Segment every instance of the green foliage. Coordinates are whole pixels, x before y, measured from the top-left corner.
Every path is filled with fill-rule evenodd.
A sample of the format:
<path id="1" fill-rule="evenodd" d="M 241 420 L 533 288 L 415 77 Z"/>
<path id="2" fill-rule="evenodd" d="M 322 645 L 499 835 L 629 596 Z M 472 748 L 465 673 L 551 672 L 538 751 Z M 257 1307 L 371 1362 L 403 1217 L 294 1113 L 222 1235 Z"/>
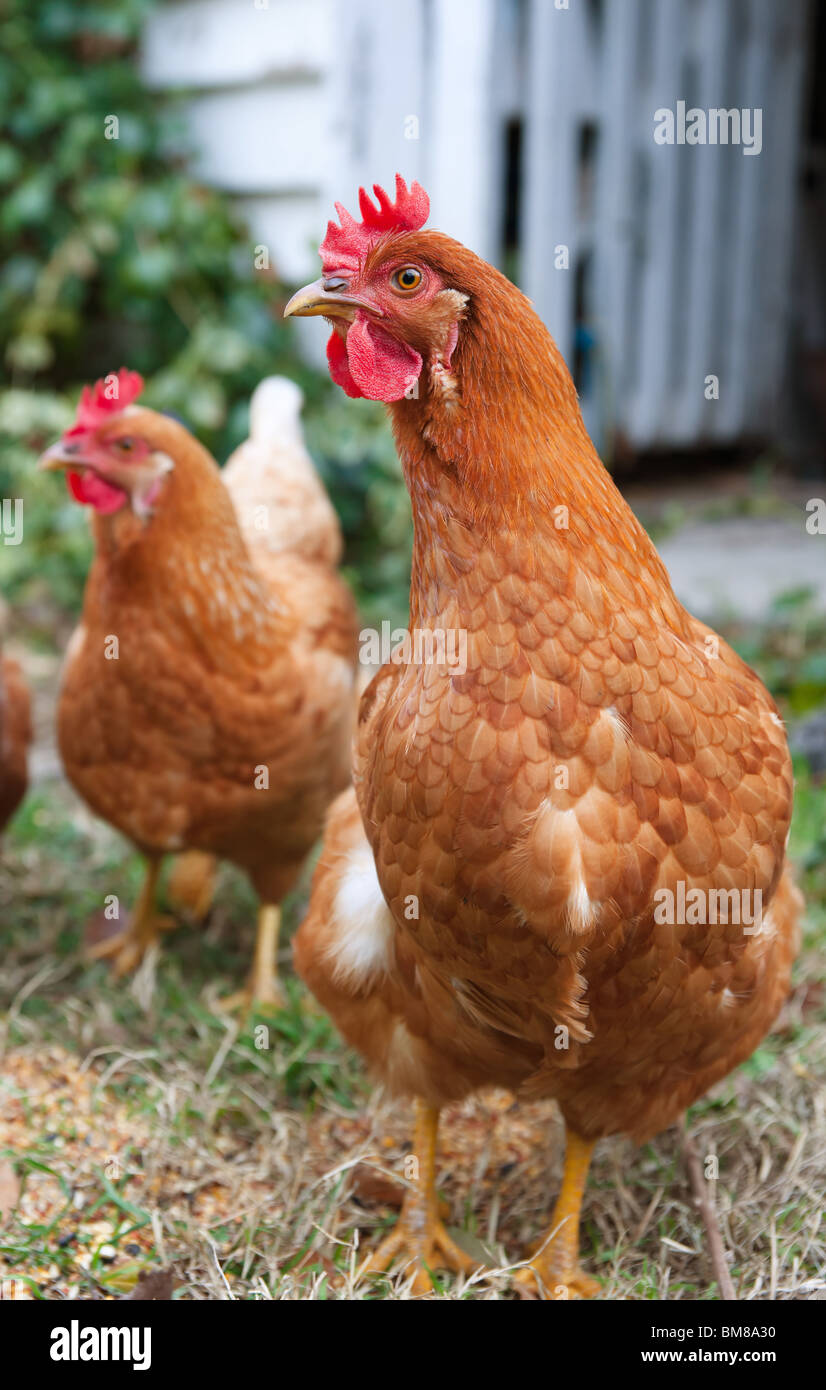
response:
<path id="1" fill-rule="evenodd" d="M 60 497 L 54 480 L 33 477 L 35 454 L 69 422 L 80 385 L 125 364 L 147 377 L 146 404 L 178 414 L 220 460 L 245 436 L 249 395 L 262 377 L 279 371 L 299 381 L 308 397 L 307 414 L 320 468 L 343 515 L 353 558 L 381 607 L 404 612 L 408 524 L 398 466 L 382 412 L 334 409 L 330 423 L 312 427 L 314 413 L 322 416 L 334 398 L 328 377 L 312 370 L 297 356 L 293 327 L 281 318 L 286 292 L 271 270 L 255 270 L 253 244 L 225 196 L 198 183 L 189 172 L 182 123 L 173 105 L 144 88 L 135 59 L 137 42 L 152 0 L 0 0 L 3 35 L 0 69 L 0 354 L 11 389 L 0 394 L 0 495 L 25 499 L 25 544 L 0 548 L 0 586 L 14 601 L 39 594 L 42 585 L 72 609 L 78 605 L 89 552 L 83 514 Z M 372 555 L 392 551 L 374 571 Z"/>
<path id="2" fill-rule="evenodd" d="M 16 386 L 32 386 L 45 379 L 58 391 L 126 364 L 153 378 L 151 397 L 155 405 L 180 411 L 211 448 L 232 444 L 232 405 L 268 371 L 294 364 L 281 314 L 283 295 L 271 272 L 253 272 L 253 252 L 220 195 L 193 182 L 185 173 L 177 122 L 143 86 L 132 54 L 147 0 L 72 5 L 62 0 L 7 0 L 0 74 L 0 177 L 6 186 L 0 219 L 0 256 L 4 265 L 0 296 L 0 329 L 6 366 Z"/>
<path id="3" fill-rule="evenodd" d="M 826 619 L 818 609 L 814 592 L 808 589 L 787 591 L 777 597 L 765 622 L 759 626 L 735 626 L 726 634 L 740 655 L 759 672 L 762 679 L 788 716 L 793 719 L 826 705 Z"/>

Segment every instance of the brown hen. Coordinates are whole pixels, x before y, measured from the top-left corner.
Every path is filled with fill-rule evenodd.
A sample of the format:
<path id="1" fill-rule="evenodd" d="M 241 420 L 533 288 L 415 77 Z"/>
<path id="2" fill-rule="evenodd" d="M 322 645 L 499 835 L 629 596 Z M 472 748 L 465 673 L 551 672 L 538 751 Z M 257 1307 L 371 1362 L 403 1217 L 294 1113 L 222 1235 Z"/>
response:
<path id="1" fill-rule="evenodd" d="M 0 657 L 0 831 L 5 826 L 22 801 L 28 785 L 28 751 L 32 736 L 30 693 L 19 663 L 9 655 L 3 653 Z"/>
<path id="2" fill-rule="evenodd" d="M 792 772 L 782 720 L 764 686 L 729 646 L 680 606 L 653 545 L 605 471 L 584 428 L 573 383 L 556 346 L 524 296 L 499 273 L 449 237 L 425 229 L 427 196 L 398 180 L 395 204 L 377 188 L 378 208 L 361 191 L 361 224 L 343 211 L 322 245 L 323 278 L 293 298 L 286 312 L 328 316 L 334 327 L 328 351 L 333 376 L 349 394 L 387 400 L 414 512 L 409 649 L 379 673 L 362 699 L 352 790 L 332 807 L 308 913 L 294 944 L 297 968 L 344 1033 L 393 1092 L 416 1097 L 420 1183 L 406 1201 L 396 1232 L 366 1265 L 377 1269 L 401 1254 L 413 1261 L 419 1290 L 433 1264 L 469 1265 L 439 1224 L 433 1189 L 433 1149 L 439 1107 L 489 1083 L 559 1101 L 569 1135 L 563 1183 L 547 1237 L 522 1276 L 551 1298 L 591 1294 L 596 1286 L 577 1266 L 579 1209 L 593 1142 L 623 1130 L 639 1140 L 671 1124 L 687 1106 L 750 1054 L 772 1024 L 788 989 L 800 899 L 783 864 L 792 804 Z M 437 643 L 452 633 L 452 664 Z"/>
<path id="3" fill-rule="evenodd" d="M 176 421 L 133 403 L 142 383 L 136 375 L 123 372 L 84 392 L 76 424 L 43 458 L 42 467 L 66 469 L 73 497 L 92 508 L 96 550 L 85 593 L 82 619 L 67 652 L 58 712 L 59 745 L 68 777 L 94 811 L 129 838 L 149 861 L 144 889 L 126 927 L 99 947 L 121 973 L 134 967 L 165 925 L 154 904 L 162 855 L 191 849 L 231 861 L 247 872 L 262 903 L 252 978 L 239 1001 L 277 1004 L 280 995 L 274 976 L 280 906 L 318 835 L 330 800 L 348 781 L 355 684 L 356 616 L 350 593 L 334 569 L 335 547 L 315 556 L 278 544 L 279 508 L 260 503 L 260 545 L 247 545 L 219 470 L 207 451 Z"/>

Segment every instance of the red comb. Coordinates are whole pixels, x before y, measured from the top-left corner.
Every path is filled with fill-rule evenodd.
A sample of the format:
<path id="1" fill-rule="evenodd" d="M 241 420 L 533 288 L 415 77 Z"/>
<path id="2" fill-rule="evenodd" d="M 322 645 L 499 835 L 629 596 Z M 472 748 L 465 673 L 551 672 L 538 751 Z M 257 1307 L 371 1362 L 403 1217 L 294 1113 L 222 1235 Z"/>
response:
<path id="1" fill-rule="evenodd" d="M 372 186 L 378 207 L 374 203 L 363 187 L 359 191 L 359 208 L 363 219 L 360 223 L 339 203 L 334 204 L 341 224 L 329 221 L 325 238 L 319 249 L 325 273 L 337 269 L 357 269 L 361 259 L 385 232 L 417 230 L 426 222 L 429 212 L 429 196 L 417 181 L 412 181 L 409 191 L 401 175 L 396 174 L 396 200 L 392 203 L 386 191 L 378 185 Z"/>
<path id="2" fill-rule="evenodd" d="M 144 387 L 143 379 L 139 373 L 123 368 L 116 374 L 111 373 L 91 386 L 84 386 L 76 414 L 74 427 L 66 433 L 80 433 L 94 428 L 104 422 L 106 418 L 122 411 L 138 397 Z"/>

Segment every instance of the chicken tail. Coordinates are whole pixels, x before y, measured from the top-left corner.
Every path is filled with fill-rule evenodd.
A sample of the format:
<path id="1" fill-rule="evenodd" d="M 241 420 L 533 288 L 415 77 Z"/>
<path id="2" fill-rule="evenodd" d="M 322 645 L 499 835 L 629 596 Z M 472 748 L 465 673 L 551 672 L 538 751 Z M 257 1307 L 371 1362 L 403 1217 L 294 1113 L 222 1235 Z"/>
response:
<path id="1" fill-rule="evenodd" d="M 250 437 L 235 450 L 223 469 L 223 479 L 232 498 L 245 540 L 253 555 L 295 553 L 333 566 L 339 562 L 343 543 L 337 517 L 304 443 L 301 421 L 303 395 L 298 385 L 285 377 L 275 376 L 261 380 L 250 401 Z"/>
<path id="2" fill-rule="evenodd" d="M 250 401 L 250 438 L 260 443 L 303 445 L 303 440 L 300 418 L 304 400 L 303 393 L 298 385 L 287 377 L 275 375 L 263 379 L 256 388 Z"/>

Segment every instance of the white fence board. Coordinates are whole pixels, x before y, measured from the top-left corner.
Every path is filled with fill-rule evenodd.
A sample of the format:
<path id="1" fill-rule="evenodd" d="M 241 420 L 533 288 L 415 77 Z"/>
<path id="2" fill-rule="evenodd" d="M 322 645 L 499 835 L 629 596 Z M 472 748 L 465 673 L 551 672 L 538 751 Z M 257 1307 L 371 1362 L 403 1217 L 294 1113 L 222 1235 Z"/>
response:
<path id="1" fill-rule="evenodd" d="M 496 199 L 499 152 L 493 118 L 495 108 L 491 99 L 495 0 L 467 0 L 459 7 L 450 0 L 433 0 L 433 52 L 430 91 L 431 136 L 427 145 L 426 184 L 431 197 L 434 223 L 487 259 L 495 259 L 500 201 Z"/>
<path id="2" fill-rule="evenodd" d="M 202 179 L 231 192 L 248 193 L 276 190 L 317 190 L 326 170 L 326 110 L 314 85 L 304 84 L 274 85 L 205 93 L 187 101 L 189 123 L 197 138 L 198 154 L 194 165 Z"/>
<path id="3" fill-rule="evenodd" d="M 266 246 L 270 253 L 272 267 L 285 283 L 298 283 L 308 275 L 308 269 L 313 267 L 315 252 L 320 241 L 319 228 L 320 206 L 316 193 L 296 194 L 248 196 L 238 197 L 237 204 L 240 212 L 247 222 L 255 243 Z"/>
<path id="4" fill-rule="evenodd" d="M 571 71 L 571 30 L 577 19 L 576 13 L 557 10 L 543 0 L 530 0 L 530 62 L 525 153 L 523 286 L 570 363 L 572 356 L 574 266 L 578 243 L 574 195 L 574 121 L 572 116 L 578 75 Z M 567 245 L 570 256 L 570 270 L 554 270 L 554 246 Z"/>
<path id="5" fill-rule="evenodd" d="M 748 234 L 763 250 L 753 290 L 753 317 L 748 339 L 759 351 L 759 372 L 747 371 L 750 391 L 746 409 L 764 414 L 771 429 L 778 415 L 788 344 L 789 291 L 796 224 L 796 192 L 799 177 L 798 144 L 801 125 L 807 28 L 806 4 L 794 3 L 772 9 L 773 40 L 765 78 L 763 133 L 765 156 L 759 230 L 749 229 Z"/>
<path id="6" fill-rule="evenodd" d="M 346 57 L 335 73 L 334 119 L 340 124 L 342 158 L 328 166 L 327 195 L 353 207 L 357 186 L 379 183 L 392 190 L 395 173 L 423 182 L 431 198 L 431 220 L 482 254 L 491 253 L 496 225 L 491 200 L 493 186 L 490 175 L 495 152 L 491 134 L 489 78 L 491 67 L 495 0 L 467 0 L 459 7 L 451 0 L 405 0 L 378 8 L 371 0 L 355 0 L 347 8 L 343 37 Z"/>
<path id="7" fill-rule="evenodd" d="M 331 108 L 338 141 L 338 158 L 328 161 L 324 191 L 327 217 L 332 215 L 332 200 L 339 200 L 351 211 L 357 210 L 356 191 L 361 184 L 370 189 L 375 182 L 391 189 L 396 171 L 408 178 L 424 179 L 423 154 L 428 138 L 425 76 L 427 47 L 432 37 L 425 25 L 426 7 L 422 0 L 399 0 L 391 5 L 376 6 L 371 0 L 355 0 L 339 12 L 339 57 L 331 72 L 332 93 Z"/>
<path id="8" fill-rule="evenodd" d="M 222 87 L 259 80 L 276 75 L 319 75 L 327 72 L 332 58 L 338 19 L 334 0 L 266 0 L 210 0 L 184 0 L 157 8 L 146 28 L 142 48 L 142 69 L 149 84 L 158 88 L 195 87 Z"/>
<path id="9" fill-rule="evenodd" d="M 715 415 L 721 411 L 720 400 L 706 399 L 705 379 L 720 372 L 719 350 L 714 341 L 714 304 L 712 267 L 719 257 L 730 253 L 720 234 L 723 183 L 727 177 L 725 161 L 713 157 L 720 152 L 707 148 L 702 164 L 695 163 L 695 194 L 690 211 L 687 263 L 684 268 L 688 302 L 684 325 L 683 384 L 674 401 L 669 433 L 675 443 L 686 444 L 715 433 Z M 729 17 L 726 6 L 704 0 L 698 6 L 695 32 L 687 37 L 698 72 L 697 91 L 681 94 L 705 110 L 718 105 L 724 86 L 725 45 Z M 668 433 L 669 420 L 659 419 L 658 432 Z M 685 150 L 690 158 L 701 151 Z"/>
<path id="10" fill-rule="evenodd" d="M 633 380 L 636 364 L 632 350 L 633 335 L 629 330 L 636 321 L 637 306 L 631 304 L 632 278 L 637 237 L 633 206 L 634 192 L 635 145 L 627 138 L 627 131 L 634 128 L 634 114 L 638 93 L 634 76 L 642 0 L 628 0 L 622 11 L 614 4 L 606 8 L 605 48 L 613 60 L 604 64 L 604 76 L 600 86 L 602 110 L 611 113 L 611 119 L 601 121 L 596 221 L 601 241 L 595 263 L 595 325 L 600 342 L 598 385 L 602 420 L 608 423 L 606 443 L 610 446 L 611 437 L 620 423 L 617 417 L 618 400 Z"/>
<path id="11" fill-rule="evenodd" d="M 644 225 L 645 273 L 642 280 L 640 306 L 639 367 L 634 387 L 627 405 L 628 432 L 632 439 L 654 439 L 657 435 L 661 410 L 669 395 L 670 308 L 674 278 L 674 262 L 677 252 L 677 205 L 679 166 L 678 157 L 690 153 L 686 148 L 655 145 L 653 138 L 653 116 L 656 109 L 674 105 L 681 88 L 679 51 L 680 15 L 677 0 L 661 0 L 654 9 L 653 64 L 652 81 L 646 89 L 649 127 L 639 132 L 650 145 L 648 189 Z"/>
<path id="12" fill-rule="evenodd" d="M 760 343 L 752 334 L 755 325 L 753 313 L 763 258 L 759 239 L 756 234 L 763 194 L 763 176 L 767 167 L 767 153 L 764 149 L 760 156 L 735 158 L 730 155 L 735 196 L 735 218 L 729 245 L 738 251 L 730 260 L 731 310 L 726 389 L 721 391 L 719 435 L 724 438 L 736 433 L 739 424 L 748 425 L 749 384 L 760 371 Z M 770 18 L 766 0 L 752 0 L 745 39 L 739 41 L 741 107 L 762 106 L 766 90 L 765 82 L 772 56 L 754 21 L 759 11 Z"/>

